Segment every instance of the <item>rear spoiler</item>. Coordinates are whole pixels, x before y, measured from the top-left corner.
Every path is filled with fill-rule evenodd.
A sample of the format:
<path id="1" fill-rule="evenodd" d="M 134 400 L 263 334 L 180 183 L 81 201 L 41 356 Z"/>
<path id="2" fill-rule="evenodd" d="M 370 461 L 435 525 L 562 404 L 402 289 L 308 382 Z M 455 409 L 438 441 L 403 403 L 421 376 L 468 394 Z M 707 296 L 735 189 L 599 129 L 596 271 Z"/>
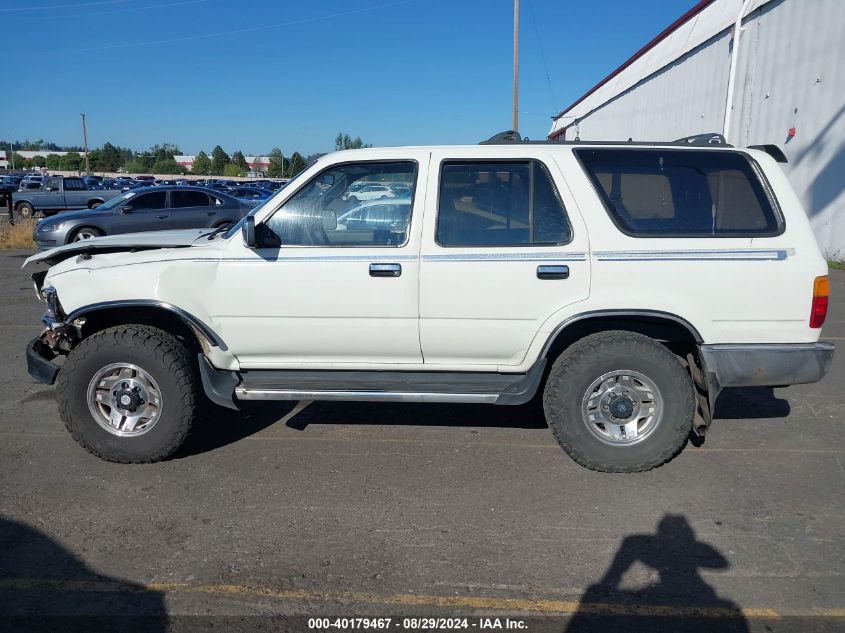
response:
<path id="1" fill-rule="evenodd" d="M 754 145 L 748 146 L 748 148 L 762 151 L 767 153 L 779 163 L 788 163 L 787 158 L 781 149 L 777 145 L 771 144 L 764 144 L 760 145 Z"/>

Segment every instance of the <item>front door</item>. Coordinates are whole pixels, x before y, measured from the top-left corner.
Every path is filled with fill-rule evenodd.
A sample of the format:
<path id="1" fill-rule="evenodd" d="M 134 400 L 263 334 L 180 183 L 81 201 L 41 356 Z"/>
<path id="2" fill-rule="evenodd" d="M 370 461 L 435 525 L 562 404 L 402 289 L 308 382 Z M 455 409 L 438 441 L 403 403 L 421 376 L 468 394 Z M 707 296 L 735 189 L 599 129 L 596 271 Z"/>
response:
<path id="1" fill-rule="evenodd" d="M 412 218 L 423 213 L 428 153 L 385 150 L 383 159 L 334 165 L 301 180 L 302 184 L 276 208 L 265 207 L 257 216 L 256 234 L 261 242 L 257 248 L 247 248 L 239 234 L 232 239 L 218 267 L 218 279 L 208 300 L 214 326 L 244 368 L 315 367 L 376 369 L 387 367 L 419 365 L 422 361 L 419 342 L 418 315 L 419 222 Z M 376 183 L 407 188 L 410 195 L 367 201 L 357 200 L 346 191 L 356 183 Z M 378 205 L 390 206 L 382 215 L 373 211 Z M 358 221 L 364 217 L 373 218 L 368 222 Z"/>
<path id="2" fill-rule="evenodd" d="M 115 210 L 112 219 L 112 234 L 125 233 L 166 229 L 165 221 L 169 214 L 166 204 L 167 195 L 165 191 L 156 191 L 154 192 L 142 193 L 128 198 Z"/>
<path id="3" fill-rule="evenodd" d="M 505 370 L 522 364 L 532 342 L 555 313 L 588 296 L 590 279 L 589 247 L 585 227 L 554 160 L 546 154 L 525 159 L 514 147 L 514 159 L 485 160 L 483 149 L 465 149 L 460 154 L 441 152 L 432 154 L 425 225 L 422 238 L 420 292 L 420 336 L 426 365 L 458 366 Z"/>

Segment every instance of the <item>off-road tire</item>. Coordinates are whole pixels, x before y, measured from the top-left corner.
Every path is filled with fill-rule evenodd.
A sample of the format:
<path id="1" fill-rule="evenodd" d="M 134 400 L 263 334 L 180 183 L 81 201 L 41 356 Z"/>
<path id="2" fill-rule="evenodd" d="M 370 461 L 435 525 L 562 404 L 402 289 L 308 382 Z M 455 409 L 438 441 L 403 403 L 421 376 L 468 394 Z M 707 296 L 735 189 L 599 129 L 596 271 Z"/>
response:
<path id="1" fill-rule="evenodd" d="M 75 440 L 88 451 L 104 460 L 123 463 L 150 463 L 162 460 L 174 453 L 185 441 L 198 414 L 201 402 L 197 370 L 187 349 L 177 338 L 157 328 L 139 325 L 128 325 L 109 328 L 96 333 L 85 339 L 71 351 L 58 376 L 57 385 L 57 398 L 60 415 L 67 429 Z M 163 402 L 161 414 L 154 427 L 144 434 L 136 437 L 119 437 L 108 432 L 99 425 L 88 408 L 87 391 L 89 383 L 96 372 L 110 363 L 131 363 L 143 368 L 152 375 L 160 388 Z"/>
<path id="2" fill-rule="evenodd" d="M 691 431 L 695 405 L 694 387 L 689 374 L 677 356 L 658 342 L 646 336 L 628 331 L 608 331 L 585 337 L 568 348 L 554 362 L 544 388 L 543 403 L 546 419 L 560 445 L 575 462 L 591 470 L 614 473 L 647 471 L 670 461 L 683 447 Z M 663 398 L 662 414 L 654 430 L 640 442 L 627 445 L 611 445 L 598 440 L 582 419 L 582 403 L 585 394 L 594 380 L 608 372 L 624 369 L 642 373 L 655 383 Z"/>

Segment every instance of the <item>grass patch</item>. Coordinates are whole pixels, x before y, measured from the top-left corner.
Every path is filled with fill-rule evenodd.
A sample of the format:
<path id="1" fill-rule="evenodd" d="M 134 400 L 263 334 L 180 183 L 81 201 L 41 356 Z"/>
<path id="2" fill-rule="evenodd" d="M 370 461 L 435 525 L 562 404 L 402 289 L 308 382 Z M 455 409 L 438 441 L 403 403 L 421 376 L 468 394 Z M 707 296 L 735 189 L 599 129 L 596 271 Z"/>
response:
<path id="1" fill-rule="evenodd" d="M 24 220 L 18 222 L 13 226 L 6 225 L 0 227 L 0 249 L 34 249 L 36 246 L 32 238 L 33 231 L 35 224 L 35 220 Z"/>
<path id="2" fill-rule="evenodd" d="M 827 262 L 828 268 L 832 270 L 845 270 L 845 262 L 829 259 Z"/>

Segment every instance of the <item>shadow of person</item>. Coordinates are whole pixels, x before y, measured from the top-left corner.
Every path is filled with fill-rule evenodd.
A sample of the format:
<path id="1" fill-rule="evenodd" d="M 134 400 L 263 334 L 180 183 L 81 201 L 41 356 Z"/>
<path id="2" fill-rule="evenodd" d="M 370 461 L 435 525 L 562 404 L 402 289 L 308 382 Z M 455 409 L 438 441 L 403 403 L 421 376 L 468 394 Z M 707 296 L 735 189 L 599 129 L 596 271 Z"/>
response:
<path id="1" fill-rule="evenodd" d="M 96 573 L 70 552 L 45 534 L 18 521 L 0 517 L 0 628 L 4 631 L 140 631 L 155 632 L 167 630 L 168 623 L 163 592 L 149 590 L 144 586 Z"/>
<path id="2" fill-rule="evenodd" d="M 725 631 L 738 633 L 750 631 L 738 604 L 719 596 L 699 575 L 698 569 L 726 569 L 730 566 L 726 558 L 712 546 L 698 541 L 685 516 L 667 514 L 660 521 L 656 534 L 641 534 L 629 536 L 624 539 L 604 577 L 585 591 L 578 609 L 566 629 L 567 633 L 599 632 L 604 631 L 648 632 L 669 631 L 698 632 Z M 637 589 L 622 589 L 623 577 L 638 563 L 653 569 L 648 586 Z"/>

